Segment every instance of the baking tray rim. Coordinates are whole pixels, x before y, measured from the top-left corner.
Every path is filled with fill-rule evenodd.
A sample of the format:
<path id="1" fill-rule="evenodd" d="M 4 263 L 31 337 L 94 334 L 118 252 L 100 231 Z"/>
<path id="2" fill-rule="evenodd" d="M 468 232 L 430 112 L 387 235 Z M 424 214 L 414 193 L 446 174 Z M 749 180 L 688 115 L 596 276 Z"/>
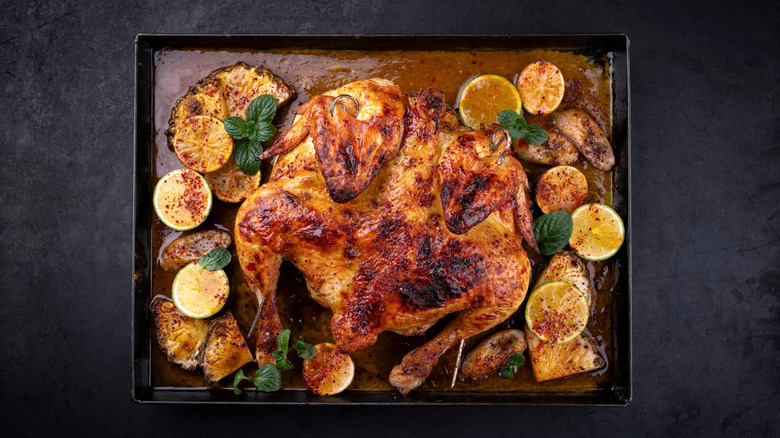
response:
<path id="1" fill-rule="evenodd" d="M 139 404 L 214 404 L 345 405 L 545 405 L 578 406 L 627 406 L 632 398 L 632 334 L 631 315 L 632 265 L 631 160 L 630 43 L 627 35 L 620 33 L 585 34 L 301 34 L 138 34 L 135 39 L 134 112 L 133 233 L 131 247 L 133 258 L 133 286 L 131 296 L 133 315 L 131 322 L 132 399 Z M 537 48 L 547 48 L 577 51 L 586 50 L 617 54 L 621 69 L 613 68 L 613 137 L 618 155 L 617 175 L 612 174 L 623 198 L 619 211 L 626 219 L 626 240 L 618 255 L 626 270 L 618 279 L 626 288 L 618 297 L 618 313 L 613 299 L 613 338 L 620 355 L 614 352 L 612 365 L 616 377 L 612 388 L 599 388 L 582 392 L 450 392 L 418 391 L 404 397 L 391 390 L 355 390 L 338 396 L 323 398 L 302 390 L 292 389 L 270 394 L 249 391 L 239 397 L 224 388 L 152 388 L 149 369 L 150 335 L 147 307 L 151 292 L 151 242 L 142 215 L 149 221 L 149 191 L 147 185 L 140 186 L 138 182 L 151 177 L 150 147 L 154 148 L 153 59 L 155 51 L 171 48 L 252 50 L 273 42 L 272 48 L 303 48 L 295 44 L 317 42 L 318 46 L 304 48 L 338 50 L 409 50 Z M 403 48 L 404 44 L 427 43 L 427 47 Z M 615 325 L 620 325 L 620 336 L 615 333 Z M 380 44 L 372 47 L 365 43 Z M 523 42 L 533 43 L 524 47 Z"/>

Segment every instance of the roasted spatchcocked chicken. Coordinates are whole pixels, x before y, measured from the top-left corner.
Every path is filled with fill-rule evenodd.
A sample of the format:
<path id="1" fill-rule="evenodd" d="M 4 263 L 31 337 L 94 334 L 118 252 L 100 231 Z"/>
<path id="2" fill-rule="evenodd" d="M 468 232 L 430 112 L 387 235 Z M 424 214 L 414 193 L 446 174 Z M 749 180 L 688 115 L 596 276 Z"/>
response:
<path id="1" fill-rule="evenodd" d="M 259 364 L 272 363 L 281 326 L 275 296 L 281 260 L 289 260 L 304 274 L 312 298 L 333 311 L 330 330 L 339 349 L 348 354 L 371 346 L 383 330 L 410 335 L 422 334 L 445 315 L 458 312 L 451 322 L 426 344 L 408 353 L 391 372 L 390 382 L 404 394 L 419 386 L 428 376 L 442 354 L 458 342 L 497 325 L 513 314 L 525 299 L 531 271 L 521 240 L 535 248 L 528 182 L 520 162 L 501 154 L 506 143 L 494 152 L 491 141 L 496 127 L 473 131 L 463 128 L 445 105 L 442 92 L 429 88 L 414 96 L 405 96 L 397 85 L 384 79 L 357 81 L 311 99 L 297 109 L 294 124 L 263 154 L 263 158 L 277 156 L 270 179 L 243 202 L 235 221 L 236 248 L 243 271 L 261 306 L 256 357 Z"/>

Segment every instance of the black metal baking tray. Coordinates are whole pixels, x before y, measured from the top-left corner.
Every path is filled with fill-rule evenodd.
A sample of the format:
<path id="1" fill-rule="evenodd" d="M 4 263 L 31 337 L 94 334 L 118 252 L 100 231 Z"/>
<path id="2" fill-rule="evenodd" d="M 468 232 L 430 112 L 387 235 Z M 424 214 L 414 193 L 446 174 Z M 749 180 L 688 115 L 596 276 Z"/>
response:
<path id="1" fill-rule="evenodd" d="M 632 242 L 630 133 L 629 40 L 624 34 L 585 34 L 581 35 L 235 35 L 138 35 L 136 39 L 134 200 L 132 322 L 132 399 L 140 403 L 288 404 L 398 405 L 440 404 L 445 405 L 539 405 L 626 406 L 632 398 L 631 353 L 631 246 Z M 610 54 L 613 71 L 613 137 L 617 166 L 613 168 L 614 207 L 626 221 L 626 237 L 623 247 L 616 256 L 620 269 L 612 301 L 612 336 L 614 384 L 609 388 L 579 392 L 450 392 L 416 391 L 405 397 L 392 390 L 353 390 L 331 397 L 320 397 L 304 390 L 290 390 L 273 393 L 251 392 L 238 396 L 223 388 L 157 388 L 152 386 L 150 359 L 152 345 L 148 306 L 152 297 L 152 213 L 154 126 L 153 88 L 154 84 L 154 56 L 159 50 L 184 48 L 254 50 L 285 49 L 366 50 L 457 50 L 480 49 L 560 49 L 600 56 Z"/>

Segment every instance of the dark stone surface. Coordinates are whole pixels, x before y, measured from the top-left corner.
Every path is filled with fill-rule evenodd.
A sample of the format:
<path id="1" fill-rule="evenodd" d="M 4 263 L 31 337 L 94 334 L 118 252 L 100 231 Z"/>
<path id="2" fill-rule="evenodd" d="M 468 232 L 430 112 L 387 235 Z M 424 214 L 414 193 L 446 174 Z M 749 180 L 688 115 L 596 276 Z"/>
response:
<path id="1" fill-rule="evenodd" d="M 774 2 L 548 2 L 346 1 L 336 2 L 217 2 L 170 1 L 155 7 L 136 1 L 110 0 L 89 4 L 79 1 L 2 1 L 0 24 L 1 144 L 0 165 L 0 340 L 1 350 L 0 405 L 4 436 L 81 434 L 87 436 L 205 435 L 206 431 L 267 436 L 323 436 L 328 432 L 378 436 L 435 435 L 544 436 L 771 436 L 780 434 L 778 406 L 780 333 L 780 213 L 780 141 L 778 131 L 780 13 Z M 218 407 L 137 405 L 130 398 L 130 338 L 134 36 L 138 33 L 543 33 L 624 32 L 630 36 L 633 119 L 634 307 L 634 398 L 628 408 L 388 407 Z"/>

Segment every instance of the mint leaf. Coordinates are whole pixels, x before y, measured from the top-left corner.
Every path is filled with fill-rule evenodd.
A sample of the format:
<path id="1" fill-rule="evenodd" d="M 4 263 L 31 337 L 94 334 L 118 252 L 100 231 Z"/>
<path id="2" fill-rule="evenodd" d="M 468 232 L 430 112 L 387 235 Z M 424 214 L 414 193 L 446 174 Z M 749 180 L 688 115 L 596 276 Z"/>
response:
<path id="1" fill-rule="evenodd" d="M 517 119 L 519 119 L 520 115 L 514 111 L 508 110 L 503 110 L 498 114 L 497 119 L 498 123 L 502 126 L 508 129 L 516 124 Z"/>
<path id="2" fill-rule="evenodd" d="M 249 138 L 248 127 L 247 122 L 243 119 L 239 117 L 229 117 L 224 120 L 223 123 L 224 128 L 229 135 L 234 139 L 239 140 Z"/>
<path id="3" fill-rule="evenodd" d="M 247 175 L 255 175 L 259 170 L 262 163 L 256 159 L 263 152 L 263 148 L 261 142 L 248 140 L 241 140 L 236 142 L 235 153 L 235 160 L 240 170 Z"/>
<path id="4" fill-rule="evenodd" d="M 266 141 L 273 137 L 276 131 L 275 126 L 269 123 L 260 123 L 256 125 L 253 138 L 257 141 Z"/>
<path id="5" fill-rule="evenodd" d="M 275 97 L 269 94 L 264 94 L 252 100 L 247 110 L 246 119 L 248 121 L 257 123 L 266 122 L 270 123 L 276 115 L 277 103 Z"/>
<path id="6" fill-rule="evenodd" d="M 533 225 L 534 234 L 537 241 L 540 253 L 544 255 L 550 255 L 554 254 L 565 246 L 568 242 L 571 236 L 573 229 L 573 222 L 568 212 L 564 210 L 560 210 L 549 214 L 545 214 L 534 220 Z"/>
<path id="7" fill-rule="evenodd" d="M 256 376 L 252 381 L 254 385 L 263 392 L 273 392 L 279 390 L 281 387 L 281 373 L 274 365 L 266 364 L 257 369 Z"/>
<path id="8" fill-rule="evenodd" d="M 215 248 L 210 251 L 198 259 L 198 264 L 205 269 L 211 271 L 222 269 L 228 265 L 232 259 L 230 252 L 227 249 L 219 247 L 221 248 Z"/>
<path id="9" fill-rule="evenodd" d="M 284 358 L 284 359 L 276 361 L 276 368 L 280 370 L 281 371 L 285 371 L 294 369 L 293 365 L 288 359 Z"/>
<path id="10" fill-rule="evenodd" d="M 286 355 L 284 352 L 277 350 L 273 352 L 272 351 L 272 356 L 276 361 L 277 363 L 281 361 L 286 359 Z"/>
<path id="11" fill-rule="evenodd" d="M 521 354 L 523 353 L 519 353 L 513 355 L 509 357 L 508 362 L 509 365 L 511 365 L 519 367 L 523 366 L 525 362 L 525 357 Z"/>
<path id="12" fill-rule="evenodd" d="M 500 368 L 499 373 L 501 377 L 508 379 L 510 379 L 514 377 L 514 371 L 511 365 L 505 365 Z"/>
<path id="13" fill-rule="evenodd" d="M 301 339 L 294 343 L 293 347 L 296 351 L 299 357 L 303 359 L 309 359 L 313 358 L 316 354 L 317 350 L 314 346 L 308 343 Z"/>
<path id="14" fill-rule="evenodd" d="M 547 140 L 547 136 L 546 131 L 542 128 L 538 126 L 534 125 L 528 125 L 526 129 L 526 133 L 523 137 L 523 140 L 527 143 L 533 145 L 540 145 Z"/>
<path id="15" fill-rule="evenodd" d="M 233 385 L 234 394 L 238 395 L 242 393 L 243 392 L 239 387 L 240 382 L 244 380 L 254 380 L 251 378 L 246 376 L 241 368 L 234 374 Z"/>
<path id="16" fill-rule="evenodd" d="M 286 354 L 289 349 L 289 343 L 290 333 L 291 333 L 290 329 L 284 329 L 278 336 L 277 342 L 278 344 L 278 349 Z"/>

